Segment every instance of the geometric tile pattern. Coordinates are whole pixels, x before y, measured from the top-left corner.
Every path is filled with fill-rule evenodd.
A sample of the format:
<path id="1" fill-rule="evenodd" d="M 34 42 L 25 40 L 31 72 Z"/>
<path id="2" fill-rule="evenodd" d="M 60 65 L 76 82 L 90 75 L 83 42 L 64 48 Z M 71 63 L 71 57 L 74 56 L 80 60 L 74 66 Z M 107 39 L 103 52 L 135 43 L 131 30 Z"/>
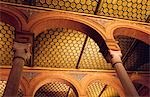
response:
<path id="1" fill-rule="evenodd" d="M 120 43 L 118 43 L 121 48 L 121 52 L 123 55 L 128 51 L 127 47 L 130 47 L 132 43 L 134 40 L 134 38 L 124 36 L 120 35 L 115 37 L 115 39 Z"/>
<path id="2" fill-rule="evenodd" d="M 4 90 L 6 86 L 7 81 L 1 80 L 0 83 L 0 97 L 2 97 L 4 92 Z M 17 93 L 17 97 L 23 97 L 23 94 L 24 96 L 22 89 L 21 91 L 20 87 Z"/>
<path id="3" fill-rule="evenodd" d="M 150 22 L 148 19 L 147 21 L 149 14 L 150 16 L 150 0 L 4 0 L 0 0 L 1 1 L 9 2 L 13 3 L 24 4 L 28 4 L 30 3 L 35 6 L 47 8 L 54 9 L 69 11 L 78 12 L 80 13 L 93 14 L 101 16 L 112 17 L 116 18 L 125 19 L 136 21 L 145 22 L 145 21 Z M 28 3 L 25 2 L 29 1 L 28 2 Z M 33 3 L 32 1 L 33 1 L 35 2 Z"/>
<path id="4" fill-rule="evenodd" d="M 13 46 L 14 32 L 15 28 L 10 25 L 3 22 L 0 22 L 0 65 L 10 65 L 12 62 L 13 57 L 12 44 Z"/>
<path id="5" fill-rule="evenodd" d="M 80 54 L 81 49 L 84 41 L 85 39 L 85 35 L 80 32 L 73 30 L 68 29 L 64 29 L 58 28 L 60 29 L 52 29 L 45 31 L 47 32 L 42 33 L 36 37 L 34 51 L 35 56 L 34 59 L 34 66 L 48 67 L 59 68 L 75 68 L 75 67 L 77 63 L 78 57 Z"/>
<path id="6" fill-rule="evenodd" d="M 90 69 L 101 69 L 101 70 L 105 69 L 110 70 L 108 69 L 113 69 L 111 64 L 107 64 L 107 63 L 105 59 L 102 54 L 102 53 L 99 52 L 100 50 L 99 46 L 94 42 L 94 40 L 89 37 L 88 36 L 87 44 L 86 42 L 85 48 L 83 52 L 83 54 L 80 61 L 79 68 Z"/>
<path id="7" fill-rule="evenodd" d="M 99 80 L 95 81 L 89 84 L 87 91 L 88 97 L 120 97 L 117 92 L 114 88 L 104 83 Z M 105 86 L 105 90 L 104 88 Z"/>
<path id="8" fill-rule="evenodd" d="M 6 83 L 8 82 L 5 81 L 0 81 L 0 97 L 2 97 L 4 92 L 5 86 L 6 88 Z"/>
<path id="9" fill-rule="evenodd" d="M 57 82 L 52 82 L 44 85 L 37 90 L 34 96 L 35 97 L 77 97 L 72 89 L 73 88 L 68 88 L 70 87 L 65 84 L 60 82 L 55 81 Z M 69 93 L 68 91 L 69 89 Z"/>
<path id="10" fill-rule="evenodd" d="M 35 40 L 34 53 L 34 66 L 46 67 L 59 68 L 76 68 L 77 63 L 79 59 L 80 54 L 83 46 L 84 40 L 85 42 L 86 35 L 78 31 L 69 29 L 61 28 L 55 28 L 57 29 L 53 29 L 47 30 L 44 32 L 38 35 Z M 112 69 L 111 65 L 108 65 L 106 61 L 102 55 L 99 51 L 99 48 L 97 44 L 96 44 L 89 36 L 82 54 L 81 59 L 78 65 L 79 68 L 86 69 Z"/>
<path id="11" fill-rule="evenodd" d="M 113 17 L 120 18 L 128 19 L 132 20 L 141 21 L 145 22 L 148 16 L 149 14 L 150 16 L 150 0 L 103 0 L 103 1 L 100 8 L 99 7 L 99 12 L 96 14 L 101 15 Z"/>
<path id="12" fill-rule="evenodd" d="M 126 54 L 134 40 L 134 44 L 135 44 L 133 49 L 131 53 L 130 51 L 129 53 L 125 62 L 124 61 L 124 65 L 126 69 L 126 70 L 133 71 L 135 70 L 136 72 L 136 70 L 143 71 L 141 70 L 145 71 L 149 71 L 150 69 L 150 59 L 149 61 L 150 57 L 149 55 L 150 51 L 149 50 L 150 46 L 141 41 L 137 39 L 136 40 L 133 38 L 125 36 L 118 36 L 115 38 L 118 42 L 119 40 L 119 45 L 122 51 L 123 57 Z"/>
<path id="13" fill-rule="evenodd" d="M 96 10 L 97 0 L 36 0 L 36 6 L 40 6 L 49 8 L 53 9 L 57 9 L 69 11 L 79 12 L 86 13 L 94 14 L 95 8 Z"/>

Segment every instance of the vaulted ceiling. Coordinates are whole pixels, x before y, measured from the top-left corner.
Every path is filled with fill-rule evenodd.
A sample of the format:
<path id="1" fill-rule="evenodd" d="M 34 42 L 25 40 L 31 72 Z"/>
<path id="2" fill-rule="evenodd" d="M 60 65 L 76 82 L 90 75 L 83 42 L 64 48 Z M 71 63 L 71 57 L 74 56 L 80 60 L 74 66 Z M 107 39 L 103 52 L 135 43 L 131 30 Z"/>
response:
<path id="1" fill-rule="evenodd" d="M 107 70 L 113 70 L 113 68 L 109 62 L 108 64 L 100 51 L 99 45 L 91 38 L 85 34 L 81 32 L 72 29 L 60 28 L 49 28 L 42 32 L 34 38 L 34 61 L 33 66 L 37 67 L 60 68 L 86 69 Z M 142 22 L 150 22 L 150 0 L 0 0 L 1 1 L 18 4 L 25 5 L 61 10 L 89 14 L 101 16 L 116 18 Z M 148 45 L 141 41 L 130 37 L 124 36 L 115 36 L 116 41 L 117 40 L 120 47 L 123 55 L 122 59 L 126 70 L 131 71 L 150 71 L 149 64 L 149 45 Z M 0 66 L 11 65 L 13 56 L 12 47 L 13 40 L 14 38 L 15 28 L 8 24 L 1 22 L 0 23 Z M 75 97 L 74 92 L 70 87 L 65 84 L 58 82 L 53 82 L 55 83 L 50 83 L 43 86 L 35 93 L 36 97 L 46 97 L 49 93 L 58 95 L 62 95 L 62 97 L 71 95 L 73 95 L 69 97 Z M 97 81 L 90 84 L 88 89 L 87 89 L 89 97 L 95 97 L 99 96 L 104 97 L 117 97 L 118 95 L 116 91 L 112 88 L 106 84 L 99 81 Z M 63 89 L 63 94 L 61 90 L 61 89 Z M 91 90 L 95 90 L 94 92 Z M 57 91 L 61 91 L 61 93 L 59 92 Z M 6 82 L 1 82 L 4 83 Z M 138 84 L 137 87 L 138 89 Z"/>
<path id="2" fill-rule="evenodd" d="M 148 0 L 0 0 L 1 1 L 13 3 L 29 5 L 34 6 L 47 8 L 54 9 L 69 11 L 77 12 L 81 13 L 92 14 L 102 16 L 117 18 L 131 20 L 143 22 L 150 22 L 150 1 Z"/>

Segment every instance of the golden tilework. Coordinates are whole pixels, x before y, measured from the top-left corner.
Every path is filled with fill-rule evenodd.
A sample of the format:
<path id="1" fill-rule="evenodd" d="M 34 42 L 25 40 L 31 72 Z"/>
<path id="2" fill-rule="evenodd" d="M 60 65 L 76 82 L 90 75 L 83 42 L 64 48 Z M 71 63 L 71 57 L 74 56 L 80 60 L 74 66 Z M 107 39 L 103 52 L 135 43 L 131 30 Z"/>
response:
<path id="1" fill-rule="evenodd" d="M 149 22 L 148 17 L 150 14 L 150 0 L 34 0 L 30 1 L 32 0 L 0 0 L 1 1 L 9 2 L 13 3 L 22 4 L 28 4 L 34 6 L 42 7 L 46 8 L 62 10 L 76 12 L 84 13 L 89 14 L 93 14 L 101 16 L 112 17 L 116 18 L 132 20 L 136 21 L 145 22 Z M 31 1 L 35 1 L 33 2 Z"/>
<path id="2" fill-rule="evenodd" d="M 69 89 L 69 85 L 68 87 L 67 85 L 60 82 L 53 82 L 46 84 L 39 88 L 36 92 L 34 96 L 35 97 L 77 97 L 74 92 L 72 88 Z"/>
<path id="3" fill-rule="evenodd" d="M 69 11 L 79 12 L 86 13 L 94 14 L 95 8 L 96 10 L 97 0 L 36 0 L 36 6 L 49 7 L 47 8 L 58 9 Z"/>
<path id="4" fill-rule="evenodd" d="M 34 66 L 50 67 L 57 68 L 75 68 L 78 58 L 78 57 L 80 54 L 81 49 L 85 38 L 85 35 L 80 32 L 68 29 L 50 29 L 43 33 L 42 33 L 36 38 L 35 43 L 35 50 L 34 48 L 35 55 Z"/>
<path id="5" fill-rule="evenodd" d="M 10 65 L 12 61 L 13 57 L 12 45 L 13 45 L 14 34 L 15 28 L 10 25 L 3 22 L 0 22 L 0 65 Z"/>
<path id="6" fill-rule="evenodd" d="M 79 68 L 94 69 L 102 69 L 100 70 L 104 69 L 108 69 L 106 70 L 111 69 L 113 69 L 111 65 L 112 64 L 107 64 L 106 60 L 105 59 L 102 54 L 103 53 L 98 52 L 100 51 L 100 49 L 96 43 L 95 44 L 94 40 L 89 37 L 86 44 L 83 54 L 81 58 L 80 65 L 79 63 Z"/>
<path id="7" fill-rule="evenodd" d="M 146 21 L 146 20 L 148 16 L 149 14 L 150 16 L 150 0 L 103 0 L 103 1 L 100 8 L 99 9 L 98 13 L 97 14 L 97 15 L 101 15 L 113 17 L 132 20 L 142 21 Z"/>
<path id="8" fill-rule="evenodd" d="M 57 28 L 55 29 L 51 29 L 44 32 L 38 35 L 35 40 L 34 54 L 34 66 L 46 67 L 59 68 L 76 68 L 77 63 L 82 50 L 84 41 L 85 41 L 86 35 L 78 31 L 73 30 L 69 29 L 61 28 Z M 97 44 L 89 37 L 83 52 L 83 54 L 80 61 L 78 65 L 79 68 L 86 69 L 91 69 L 89 68 L 96 69 L 111 69 L 113 68 L 109 65 L 107 63 L 102 55 L 99 51 L 99 48 Z"/>
<path id="9" fill-rule="evenodd" d="M 104 83 L 99 80 L 98 80 L 96 81 L 95 81 L 90 84 L 89 85 L 87 91 L 88 97 L 120 97 L 117 92 L 114 88 Z M 105 86 L 105 90 L 104 88 Z"/>
<path id="10" fill-rule="evenodd" d="M 5 81 L 1 80 L 0 83 L 0 97 L 2 97 L 4 92 L 4 90 L 6 86 L 7 81 Z M 17 93 L 17 97 L 23 97 L 24 94 L 22 90 L 21 91 L 20 87 Z"/>

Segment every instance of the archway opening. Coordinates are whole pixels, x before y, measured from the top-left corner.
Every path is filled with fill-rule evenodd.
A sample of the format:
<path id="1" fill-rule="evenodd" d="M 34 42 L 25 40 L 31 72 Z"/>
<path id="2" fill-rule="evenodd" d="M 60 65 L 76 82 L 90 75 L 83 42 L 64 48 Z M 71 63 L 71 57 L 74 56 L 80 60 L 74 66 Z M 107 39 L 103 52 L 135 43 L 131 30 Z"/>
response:
<path id="1" fill-rule="evenodd" d="M 54 80 L 53 81 L 43 85 L 36 91 L 34 97 L 79 97 L 78 94 L 78 93 L 74 86 L 64 80 L 57 79 L 59 80 L 56 79 Z"/>
<path id="2" fill-rule="evenodd" d="M 79 31 L 71 29 L 63 28 L 51 28 L 53 29 L 48 29 L 38 35 L 35 40 L 34 51 L 35 56 L 34 57 L 34 66 L 46 67 L 59 68 L 63 68 L 90 69 L 103 69 L 108 70 L 113 69 L 111 65 L 112 64 L 108 64 L 100 51 L 102 48 L 99 47 L 99 43 L 98 45 L 92 38 L 85 34 Z"/>
<path id="3" fill-rule="evenodd" d="M 137 39 L 126 36 L 120 35 L 116 36 L 115 35 L 115 39 L 120 43 L 118 43 L 121 49 L 123 56 L 122 55 L 122 60 L 124 65 L 128 72 L 129 71 L 149 71 L 150 69 L 149 64 L 150 66 L 149 55 L 149 48 L 150 46 L 147 44 Z"/>
<path id="4" fill-rule="evenodd" d="M 86 91 L 88 95 L 88 97 L 120 97 L 116 89 L 109 85 L 100 80 L 94 80 L 96 81 L 92 81 L 88 86 L 88 87 Z"/>

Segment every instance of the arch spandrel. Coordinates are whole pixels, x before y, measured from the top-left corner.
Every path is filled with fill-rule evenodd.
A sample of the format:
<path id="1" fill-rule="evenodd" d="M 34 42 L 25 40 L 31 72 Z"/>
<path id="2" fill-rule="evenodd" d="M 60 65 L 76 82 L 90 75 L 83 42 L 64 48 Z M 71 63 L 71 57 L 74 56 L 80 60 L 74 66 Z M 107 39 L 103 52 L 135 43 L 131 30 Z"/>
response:
<path id="1" fill-rule="evenodd" d="M 16 28 L 17 29 L 15 30 L 21 32 L 19 31 L 23 30 L 23 28 L 26 28 L 27 23 L 27 19 L 24 13 L 22 12 L 18 9 L 11 6 L 9 6 L 1 4 L 0 10 L 1 16 L 0 20 L 2 20 L 4 22 L 8 23 Z"/>

